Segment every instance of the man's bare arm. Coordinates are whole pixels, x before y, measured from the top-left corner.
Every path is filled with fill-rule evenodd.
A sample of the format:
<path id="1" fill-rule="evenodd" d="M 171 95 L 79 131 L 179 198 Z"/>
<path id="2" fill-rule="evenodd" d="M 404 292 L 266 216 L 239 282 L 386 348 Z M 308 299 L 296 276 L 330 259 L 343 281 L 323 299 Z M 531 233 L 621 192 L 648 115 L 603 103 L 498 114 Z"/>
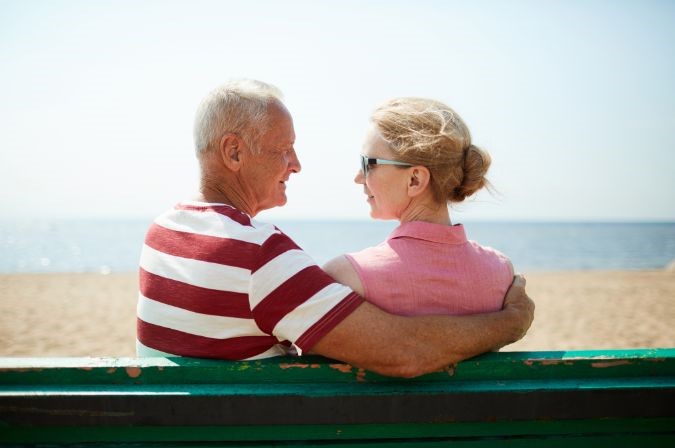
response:
<path id="1" fill-rule="evenodd" d="M 523 337 L 532 322 L 534 310 L 534 304 L 525 293 L 525 279 L 517 276 L 506 297 L 503 310 L 499 312 L 466 316 L 425 316 L 407 317 L 392 315 L 367 302 L 361 305 L 315 345 L 311 352 L 343 361 L 388 376 L 412 377 L 439 370 L 446 366 L 491 350 L 498 349 Z"/>

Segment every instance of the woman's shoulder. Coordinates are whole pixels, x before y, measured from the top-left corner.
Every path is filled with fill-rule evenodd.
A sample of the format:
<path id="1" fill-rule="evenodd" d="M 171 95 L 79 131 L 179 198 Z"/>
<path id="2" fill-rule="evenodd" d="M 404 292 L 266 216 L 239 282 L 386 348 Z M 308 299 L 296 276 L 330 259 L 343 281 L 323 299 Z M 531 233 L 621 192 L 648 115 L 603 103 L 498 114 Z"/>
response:
<path id="1" fill-rule="evenodd" d="M 395 252 L 390 243 L 393 243 L 389 240 L 386 240 L 374 246 L 367 247 L 357 251 L 347 253 L 345 256 L 353 263 L 367 262 L 370 258 L 379 258 L 386 257 L 387 255 Z"/>
<path id="2" fill-rule="evenodd" d="M 514 274 L 514 267 L 509 257 L 502 252 L 494 248 L 488 246 L 484 246 L 470 239 L 468 242 L 472 250 L 481 258 L 486 262 L 491 262 L 491 264 L 499 265 L 507 268 L 512 277 Z"/>
<path id="3" fill-rule="evenodd" d="M 325 272 L 338 282 L 348 286 L 353 290 L 362 296 L 364 295 L 364 289 L 358 272 L 354 265 L 351 262 L 348 253 L 334 258 L 325 263 L 322 267 Z"/>
<path id="4" fill-rule="evenodd" d="M 332 273 L 339 273 L 343 271 L 348 268 L 351 268 L 351 265 L 348 259 L 346 254 L 335 257 L 328 261 L 322 266 L 323 270 L 332 275 Z"/>

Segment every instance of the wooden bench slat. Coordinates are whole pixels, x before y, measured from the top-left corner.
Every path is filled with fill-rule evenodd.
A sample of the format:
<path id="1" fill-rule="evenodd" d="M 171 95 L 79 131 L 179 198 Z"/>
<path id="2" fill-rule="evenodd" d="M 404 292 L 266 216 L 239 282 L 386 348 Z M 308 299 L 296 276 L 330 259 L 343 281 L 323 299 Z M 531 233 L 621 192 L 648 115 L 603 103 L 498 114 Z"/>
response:
<path id="1" fill-rule="evenodd" d="M 112 359 L 80 358 L 29 359 L 0 358 L 0 443 L 36 444 L 41 443 L 63 444 L 93 442 L 108 444 L 159 443 L 244 443 L 262 447 L 272 441 L 343 444 L 354 446 L 378 446 L 385 442 L 397 446 L 439 446 L 451 442 L 468 446 L 492 446 L 500 440 L 509 442 L 509 446 L 537 446 L 545 437 L 547 446 L 555 446 L 561 439 L 581 446 L 585 443 L 610 445 L 629 440 L 649 441 L 648 445 L 667 443 L 675 445 L 675 349 L 661 349 L 569 352 L 490 353 L 464 362 L 452 368 L 411 380 L 384 377 L 321 357 L 279 358 L 258 361 L 234 362 L 180 358 Z"/>

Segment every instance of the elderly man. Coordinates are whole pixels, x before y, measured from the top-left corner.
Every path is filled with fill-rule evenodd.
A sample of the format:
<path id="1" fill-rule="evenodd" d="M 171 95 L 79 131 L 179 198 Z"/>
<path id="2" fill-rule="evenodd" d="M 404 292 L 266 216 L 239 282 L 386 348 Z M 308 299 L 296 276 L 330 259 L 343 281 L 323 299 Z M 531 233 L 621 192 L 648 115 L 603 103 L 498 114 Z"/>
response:
<path id="1" fill-rule="evenodd" d="M 524 280 L 518 277 L 506 298 L 502 312 L 470 316 L 430 316 L 404 317 L 389 314 L 367 302 L 347 287 L 337 283 L 317 266 L 290 238 L 274 226 L 253 220 L 260 211 L 286 204 L 285 182 L 302 168 L 294 149 L 295 135 L 291 116 L 281 100 L 278 89 L 259 81 L 243 80 L 229 83 L 212 92 L 203 102 L 197 113 L 194 131 L 196 150 L 201 170 L 201 194 L 196 200 L 181 203 L 156 219 L 148 231 L 141 258 L 137 344 L 139 356 L 183 356 L 228 359 L 255 359 L 297 352 L 316 353 L 386 375 L 412 377 L 433 371 L 466 358 L 501 347 L 522 337 L 532 321 L 534 306 L 524 292 Z"/>

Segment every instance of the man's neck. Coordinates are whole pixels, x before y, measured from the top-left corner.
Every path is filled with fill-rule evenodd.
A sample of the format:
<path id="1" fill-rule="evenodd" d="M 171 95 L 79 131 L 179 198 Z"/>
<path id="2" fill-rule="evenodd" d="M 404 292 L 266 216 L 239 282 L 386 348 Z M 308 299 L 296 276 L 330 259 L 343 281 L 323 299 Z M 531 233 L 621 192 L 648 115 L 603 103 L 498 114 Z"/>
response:
<path id="1" fill-rule="evenodd" d="M 235 208 L 251 216 L 255 216 L 256 212 L 247 206 L 247 201 L 239 194 L 237 188 L 227 188 L 227 186 L 223 184 L 215 184 L 202 182 L 199 195 L 197 200 L 209 203 L 218 203 L 230 205 Z"/>
<path id="2" fill-rule="evenodd" d="M 247 189 L 237 174 L 228 170 L 218 158 L 218 153 L 211 152 L 204 154 L 200 160 L 200 196 L 199 200 L 209 203 L 218 203 L 227 204 L 253 217 L 260 211 L 255 209 L 255 202 L 251 196 L 246 194 Z"/>

